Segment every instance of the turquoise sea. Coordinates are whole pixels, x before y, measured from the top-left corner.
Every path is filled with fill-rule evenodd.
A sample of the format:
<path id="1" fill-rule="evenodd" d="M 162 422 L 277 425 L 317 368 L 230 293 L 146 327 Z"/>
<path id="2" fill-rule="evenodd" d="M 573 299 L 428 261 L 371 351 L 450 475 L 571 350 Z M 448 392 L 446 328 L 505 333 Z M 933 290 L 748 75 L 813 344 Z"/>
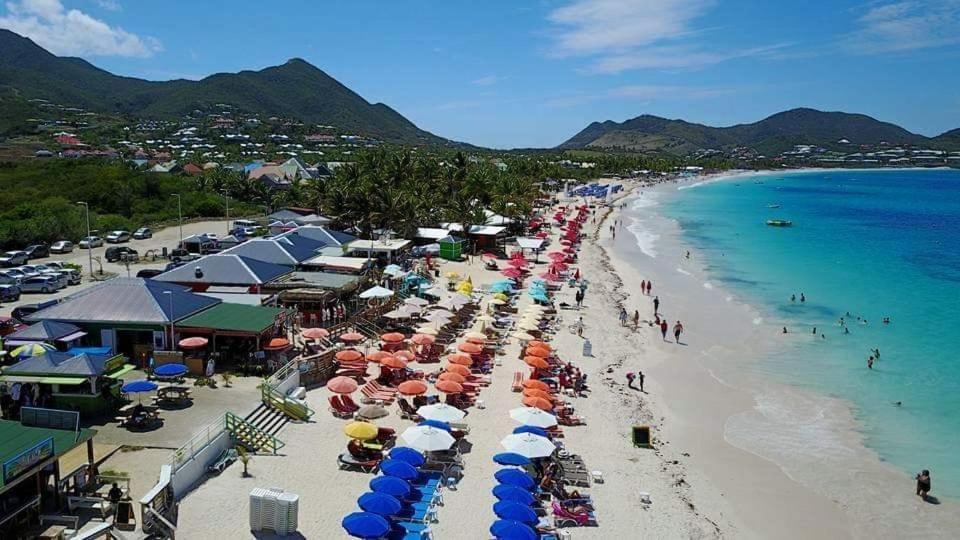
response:
<path id="1" fill-rule="evenodd" d="M 808 334 L 784 353 L 751 367 L 778 379 L 849 401 L 869 446 L 888 462 L 912 475 L 925 467 L 933 473 L 936 494 L 960 497 L 960 178 L 960 171 L 936 170 L 816 171 L 738 177 L 688 188 L 662 205 L 663 214 L 677 220 L 685 237 L 706 260 L 709 276 L 768 314 L 767 320 L 783 321 L 791 332 Z M 793 227 L 767 227 L 767 219 L 791 220 Z M 876 347 L 881 353 L 872 370 L 867 368 L 867 358 Z M 837 321 L 844 316 L 849 335 Z"/>

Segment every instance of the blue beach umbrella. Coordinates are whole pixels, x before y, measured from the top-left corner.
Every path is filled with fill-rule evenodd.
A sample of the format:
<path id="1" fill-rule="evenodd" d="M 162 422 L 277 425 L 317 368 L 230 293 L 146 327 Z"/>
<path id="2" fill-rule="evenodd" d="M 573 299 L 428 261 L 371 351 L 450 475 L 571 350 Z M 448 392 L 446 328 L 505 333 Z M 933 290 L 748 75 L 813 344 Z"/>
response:
<path id="1" fill-rule="evenodd" d="M 522 466 L 528 465 L 532 462 L 526 457 L 519 454 L 508 452 L 500 453 L 493 456 L 493 461 L 499 465 Z"/>
<path id="2" fill-rule="evenodd" d="M 500 519 L 517 521 L 523 523 L 532 525 L 538 523 L 539 520 L 535 511 L 527 505 L 511 501 L 500 501 L 494 504 L 493 509 L 496 514 Z"/>
<path id="3" fill-rule="evenodd" d="M 495 473 L 495 479 L 502 484 L 511 485 L 526 489 L 531 490 L 536 486 L 534 479 L 528 474 L 520 469 L 501 469 Z"/>
<path id="4" fill-rule="evenodd" d="M 358 500 L 358 504 L 361 509 L 367 512 L 384 516 L 391 516 L 400 512 L 402 508 L 401 502 L 396 498 L 390 495 L 383 493 L 369 492 L 360 496 Z"/>
<path id="5" fill-rule="evenodd" d="M 186 365 L 175 363 L 171 364 L 165 364 L 158 367 L 154 370 L 154 375 L 161 377 L 178 377 L 187 373 L 188 369 Z"/>
<path id="6" fill-rule="evenodd" d="M 143 380 L 137 380 L 126 383 L 122 387 L 122 393 L 141 393 L 154 391 L 158 388 L 157 384 L 151 381 Z"/>
<path id="7" fill-rule="evenodd" d="M 489 532 L 498 540 L 536 540 L 537 536 L 534 530 L 526 524 L 511 520 L 498 520 L 491 525 Z"/>
<path id="8" fill-rule="evenodd" d="M 395 459 L 388 459 L 381 462 L 380 467 L 381 471 L 386 475 L 396 477 L 405 480 L 411 480 L 417 478 L 419 475 L 419 471 L 407 462 Z"/>
<path id="9" fill-rule="evenodd" d="M 387 476 L 377 476 L 370 481 L 369 486 L 373 492 L 381 493 L 385 493 L 394 497 L 401 498 L 407 497 L 411 493 L 412 489 L 411 485 L 406 481 L 397 477 Z"/>
<path id="10" fill-rule="evenodd" d="M 513 430 L 513 434 L 517 434 L 528 433 L 537 435 L 542 437 L 549 438 L 548 432 L 542 428 L 536 426 L 524 425 L 518 427 Z"/>
<path id="11" fill-rule="evenodd" d="M 512 485 L 500 484 L 493 488 L 492 492 L 495 497 L 502 501 L 509 501 L 529 505 L 533 504 L 536 500 L 534 496 L 527 490 Z"/>
<path id="12" fill-rule="evenodd" d="M 391 459 L 403 461 L 415 467 L 422 466 L 426 460 L 422 453 L 412 448 L 406 447 L 395 447 L 390 451 L 389 456 Z"/>
<path id="13" fill-rule="evenodd" d="M 377 539 L 387 534 L 390 529 L 390 524 L 387 520 L 380 516 L 369 512 L 355 512 L 346 516 L 342 521 L 342 526 L 349 535 L 357 538 L 368 539 Z"/>
<path id="14" fill-rule="evenodd" d="M 427 419 L 420 422 L 418 425 L 423 426 L 429 426 L 449 432 L 453 431 L 451 427 L 448 422 Z"/>

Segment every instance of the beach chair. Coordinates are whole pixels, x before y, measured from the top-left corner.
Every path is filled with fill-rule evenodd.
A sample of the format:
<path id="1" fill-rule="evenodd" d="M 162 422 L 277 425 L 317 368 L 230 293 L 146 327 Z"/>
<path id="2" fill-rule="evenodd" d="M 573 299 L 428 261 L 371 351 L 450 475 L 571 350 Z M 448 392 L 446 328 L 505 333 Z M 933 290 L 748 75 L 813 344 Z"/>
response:
<path id="1" fill-rule="evenodd" d="M 594 512 L 590 511 L 576 512 L 571 511 L 564 507 L 562 503 L 555 501 L 552 504 L 552 509 L 556 526 L 561 527 L 580 526 L 597 525 L 597 523 Z"/>
<path id="2" fill-rule="evenodd" d="M 360 406 L 355 403 L 349 395 L 341 395 L 341 400 L 345 409 L 349 411 L 354 412 L 359 411 Z"/>
<path id="3" fill-rule="evenodd" d="M 389 540 L 428 540 L 433 538 L 432 532 L 429 526 L 425 524 L 406 521 L 399 521 L 392 524 L 392 528 L 386 538 Z"/>
<path id="4" fill-rule="evenodd" d="M 345 408 L 342 403 L 339 396 L 335 395 L 328 398 L 328 402 L 330 406 L 330 410 L 335 417 L 342 418 L 353 418 L 353 412 Z"/>
<path id="5" fill-rule="evenodd" d="M 234 448 L 228 448 L 222 452 L 215 461 L 207 468 L 210 473 L 220 473 L 235 460 L 238 459 L 238 451 Z"/>
<path id="6" fill-rule="evenodd" d="M 401 412 L 401 418 L 403 418 L 418 422 L 422 419 L 417 413 L 415 408 L 404 398 L 397 399 L 397 404 Z"/>
<path id="7" fill-rule="evenodd" d="M 338 465 L 341 470 L 358 470 L 365 473 L 372 473 L 377 469 L 381 460 L 379 459 L 369 459 L 365 460 L 357 458 L 348 453 L 343 453 L 338 456 Z"/>
<path id="8" fill-rule="evenodd" d="M 519 371 L 514 373 L 513 382 L 511 388 L 513 392 L 521 392 L 523 388 L 522 383 L 523 385 L 524 377 L 523 372 Z"/>
<path id="9" fill-rule="evenodd" d="M 411 505 L 405 505 L 400 512 L 393 516 L 397 521 L 406 521 L 424 524 L 436 521 L 436 508 L 426 503 L 415 503 Z"/>

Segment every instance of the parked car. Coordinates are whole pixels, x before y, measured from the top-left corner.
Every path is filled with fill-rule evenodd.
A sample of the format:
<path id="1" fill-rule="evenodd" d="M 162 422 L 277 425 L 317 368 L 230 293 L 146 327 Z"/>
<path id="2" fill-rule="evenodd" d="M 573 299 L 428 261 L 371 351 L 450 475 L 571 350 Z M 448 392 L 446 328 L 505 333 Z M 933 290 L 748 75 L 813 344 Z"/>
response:
<path id="1" fill-rule="evenodd" d="M 108 262 L 114 262 L 126 259 L 127 260 L 134 261 L 138 260 L 138 252 L 131 248 L 124 246 L 119 246 L 117 247 L 111 247 L 106 249 L 105 257 Z"/>
<path id="2" fill-rule="evenodd" d="M 65 285 L 75 285 L 81 283 L 81 277 L 79 272 L 73 269 L 67 269 L 59 270 L 51 268 L 42 272 L 41 275 L 51 275 L 61 277 L 65 280 Z"/>
<path id="3" fill-rule="evenodd" d="M 148 278 L 146 279 L 152 278 L 164 272 L 164 270 L 158 269 L 144 269 L 137 272 L 136 277 L 139 278 Z"/>
<path id="4" fill-rule="evenodd" d="M 66 288 L 69 284 L 69 280 L 68 276 L 64 273 L 56 272 L 46 272 L 40 275 L 40 277 L 49 277 L 53 279 L 56 285 L 57 291 Z"/>
<path id="5" fill-rule="evenodd" d="M 152 238 L 153 234 L 152 235 L 152 230 L 146 227 L 142 227 L 138 229 L 133 233 L 133 238 L 139 240 Z"/>
<path id="6" fill-rule="evenodd" d="M 16 268 L 8 268 L 10 269 L 0 270 L 0 276 L 7 277 L 14 279 L 16 284 L 18 284 L 27 277 L 22 271 Z"/>
<path id="7" fill-rule="evenodd" d="M 22 265 L 28 263 L 28 256 L 26 252 L 22 251 L 8 251 L 0 255 L 0 266 L 5 267 L 13 267 Z"/>
<path id="8" fill-rule="evenodd" d="M 23 250 L 28 254 L 28 259 L 35 259 L 47 257 L 50 255 L 49 245 L 42 243 L 32 245 L 28 246 Z"/>
<path id="9" fill-rule="evenodd" d="M 20 286 L 23 293 L 35 293 L 39 292 L 45 294 L 54 292 L 60 289 L 57 278 L 49 276 L 35 276 L 24 279 Z"/>
<path id="10" fill-rule="evenodd" d="M 41 270 L 34 265 L 23 265 L 13 268 L 23 273 L 25 277 L 33 277 L 41 274 Z"/>
<path id="11" fill-rule="evenodd" d="M 0 271 L 0 285 L 18 285 L 22 280 L 21 278 L 9 273 L 5 271 Z"/>
<path id="12" fill-rule="evenodd" d="M 103 239 L 98 236 L 89 236 L 81 240 L 78 245 L 82 249 L 90 249 L 103 246 Z"/>
<path id="13" fill-rule="evenodd" d="M 21 290 L 19 286 L 14 284 L 2 284 L 0 287 L 0 302 L 15 302 L 19 300 L 21 295 Z"/>
<path id="14" fill-rule="evenodd" d="M 4 284 L 0 286 L 0 302 L 15 302 L 19 300 L 21 295 L 21 291 L 20 287 L 14 284 Z"/>
<path id="15" fill-rule="evenodd" d="M 71 242 L 66 240 L 62 240 L 53 243 L 48 250 L 52 253 L 59 253 L 63 254 L 72 252 L 74 248 L 74 244 Z"/>
<path id="16" fill-rule="evenodd" d="M 128 231 L 120 230 L 116 230 L 109 233 L 106 237 L 106 242 L 111 243 L 120 243 L 129 242 L 131 239 L 131 235 Z"/>

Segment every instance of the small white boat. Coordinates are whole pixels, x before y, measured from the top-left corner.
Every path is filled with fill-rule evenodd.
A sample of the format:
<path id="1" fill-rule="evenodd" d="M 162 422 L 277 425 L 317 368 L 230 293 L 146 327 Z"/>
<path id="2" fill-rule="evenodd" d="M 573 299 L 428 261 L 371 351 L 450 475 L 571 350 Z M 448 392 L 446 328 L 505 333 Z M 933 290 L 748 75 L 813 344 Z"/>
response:
<path id="1" fill-rule="evenodd" d="M 781 205 L 779 204 L 768 204 L 767 207 L 771 209 L 776 209 L 781 208 Z"/>

